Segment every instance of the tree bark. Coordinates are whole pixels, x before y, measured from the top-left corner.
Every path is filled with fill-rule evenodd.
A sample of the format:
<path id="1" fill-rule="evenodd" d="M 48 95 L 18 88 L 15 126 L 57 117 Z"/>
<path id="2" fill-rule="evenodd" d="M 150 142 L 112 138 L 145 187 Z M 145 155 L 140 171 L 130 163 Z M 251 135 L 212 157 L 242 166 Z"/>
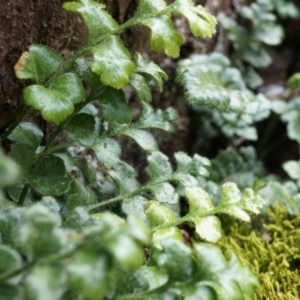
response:
<path id="1" fill-rule="evenodd" d="M 16 117 L 20 112 L 23 106 L 22 90 L 28 82 L 21 81 L 16 78 L 13 67 L 22 53 L 27 50 L 29 45 L 34 44 L 44 44 L 61 53 L 67 56 L 67 52 L 77 47 L 79 44 L 84 42 L 85 30 L 78 26 L 78 17 L 67 13 L 61 6 L 62 1 L 58 0 L 0 0 L 0 130 L 4 130 Z"/>

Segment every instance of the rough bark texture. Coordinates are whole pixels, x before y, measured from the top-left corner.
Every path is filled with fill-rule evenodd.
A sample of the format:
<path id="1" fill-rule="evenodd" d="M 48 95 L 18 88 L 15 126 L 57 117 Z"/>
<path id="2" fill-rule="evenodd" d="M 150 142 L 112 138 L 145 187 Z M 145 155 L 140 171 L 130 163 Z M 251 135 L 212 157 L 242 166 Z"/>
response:
<path id="1" fill-rule="evenodd" d="M 29 0 L 25 1 L 21 0 L 0 0 L 0 129 L 5 129 L 15 118 L 19 113 L 23 105 L 22 94 L 22 89 L 27 83 L 16 78 L 14 74 L 13 67 L 23 51 L 27 50 L 30 44 L 44 44 L 54 49 L 59 51 L 64 55 L 68 55 L 68 51 L 77 47 L 79 44 L 84 42 L 85 31 L 84 27 L 80 24 L 78 17 L 69 14 L 61 8 L 62 1 L 58 0 Z"/>

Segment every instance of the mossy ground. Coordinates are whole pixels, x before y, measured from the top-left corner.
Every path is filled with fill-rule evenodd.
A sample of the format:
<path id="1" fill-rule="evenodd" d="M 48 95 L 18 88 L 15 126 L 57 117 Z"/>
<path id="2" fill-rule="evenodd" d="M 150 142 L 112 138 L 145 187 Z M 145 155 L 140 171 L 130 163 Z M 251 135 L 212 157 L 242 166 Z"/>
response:
<path id="1" fill-rule="evenodd" d="M 259 278 L 261 286 L 255 296 L 254 300 L 264 300 L 268 299 L 285 300 L 295 300 L 300 298 L 300 216 L 290 216 L 284 207 L 278 206 L 275 208 L 268 208 L 264 214 L 257 219 L 253 219 L 252 225 L 235 222 L 228 226 L 224 236 L 220 243 L 220 245 L 227 256 L 230 256 L 230 253 L 235 252 L 243 264 L 249 266 L 252 270 Z M 256 226 L 260 222 L 264 225 Z"/>

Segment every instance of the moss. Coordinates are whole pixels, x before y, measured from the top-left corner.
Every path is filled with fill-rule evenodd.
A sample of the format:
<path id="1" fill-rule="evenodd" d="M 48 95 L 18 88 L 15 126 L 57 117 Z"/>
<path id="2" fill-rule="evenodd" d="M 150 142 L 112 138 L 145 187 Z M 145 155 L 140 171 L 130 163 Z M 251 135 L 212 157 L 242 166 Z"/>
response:
<path id="1" fill-rule="evenodd" d="M 235 222 L 230 226 L 228 231 L 220 241 L 220 245 L 228 258 L 233 251 L 237 254 L 243 264 L 249 266 L 252 270 L 260 279 L 261 287 L 255 295 L 254 300 L 272 299 L 281 300 L 293 300 L 299 299 L 300 295 L 300 216 L 290 216 L 284 207 L 278 206 L 275 208 L 268 208 L 266 214 L 258 220 L 263 224 L 260 229 L 248 225 Z M 252 224 L 256 224 L 257 220 L 253 220 Z"/>

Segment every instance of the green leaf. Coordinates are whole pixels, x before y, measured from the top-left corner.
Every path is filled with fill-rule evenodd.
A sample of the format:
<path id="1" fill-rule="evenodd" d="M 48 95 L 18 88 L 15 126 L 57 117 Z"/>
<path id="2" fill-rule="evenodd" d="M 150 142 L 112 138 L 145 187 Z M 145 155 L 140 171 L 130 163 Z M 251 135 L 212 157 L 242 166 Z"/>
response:
<path id="1" fill-rule="evenodd" d="M 175 191 L 174 187 L 169 183 L 167 182 L 165 182 L 161 184 L 158 184 L 152 187 L 151 190 L 153 193 L 156 200 L 163 203 L 176 204 L 178 203 L 179 196 L 178 195 Z"/>
<path id="2" fill-rule="evenodd" d="M 29 48 L 29 52 L 24 52 L 15 66 L 16 76 L 21 79 L 32 79 L 39 83 L 43 82 L 46 79 L 56 70 L 61 63 L 62 59 L 60 55 L 49 48 L 45 46 L 41 45 L 30 45 Z"/>
<path id="3" fill-rule="evenodd" d="M 108 87 L 107 87 L 101 95 L 99 101 L 101 105 L 103 118 L 110 122 L 114 121 L 118 123 L 130 123 L 132 119 L 132 110 L 131 105 L 127 104 L 125 95 L 123 91 Z"/>
<path id="4" fill-rule="evenodd" d="M 150 221 L 151 227 L 161 226 L 162 225 L 176 222 L 176 217 L 174 213 L 169 209 L 162 205 L 156 201 L 148 201 L 145 208 L 145 213 Z M 166 228 L 156 229 L 155 230 L 152 237 L 152 242 L 155 247 L 160 250 L 163 248 L 161 242 L 169 238 L 173 238 L 182 241 L 183 238 L 180 230 L 175 226 L 170 225 Z"/>
<path id="5" fill-rule="evenodd" d="M 188 214 L 196 216 L 198 214 L 202 214 L 203 212 L 212 210 L 214 207 L 212 203 L 208 194 L 201 188 L 194 187 L 192 188 L 186 188 L 185 191 L 190 207 L 190 213 Z"/>
<path id="6" fill-rule="evenodd" d="M 59 212 L 50 207 L 50 199 L 55 203 L 52 197 L 47 197 L 42 203 L 40 202 L 33 205 L 24 211 L 22 221 L 22 225 L 18 226 L 16 235 L 18 239 L 18 247 L 20 247 L 25 256 L 28 257 L 29 261 L 40 258 L 45 258 L 50 255 L 57 255 L 64 251 L 68 251 L 74 248 L 73 242 L 68 238 L 69 230 L 58 229 L 62 222 Z M 48 202 L 47 206 L 43 205 Z"/>
<path id="7" fill-rule="evenodd" d="M 105 5 L 96 2 L 91 0 L 77 0 L 79 1 L 65 2 L 62 7 L 67 10 L 75 12 L 80 14 L 84 21 L 84 22 L 88 29 L 89 33 L 89 40 L 92 44 L 99 36 L 106 34 L 119 28 L 119 26 L 116 22 L 104 9 Z"/>
<path id="8" fill-rule="evenodd" d="M 83 176 L 86 183 L 87 184 L 91 186 L 95 186 L 97 183 L 96 168 L 95 168 L 91 165 L 88 163 L 87 158 L 78 156 L 75 161 L 76 165 L 80 170 Z"/>
<path id="9" fill-rule="evenodd" d="M 185 174 L 189 173 L 192 175 L 197 176 L 201 176 L 205 177 L 209 176 L 209 173 L 208 168 L 211 165 L 209 159 L 203 157 L 196 154 L 192 157 L 194 158 L 189 157 L 186 153 L 182 152 L 176 152 L 175 155 L 174 154 L 177 164 L 177 166 L 176 173 L 181 174 L 181 173 Z"/>
<path id="10" fill-rule="evenodd" d="M 139 100 L 147 102 L 150 102 L 152 99 L 152 95 L 148 80 L 146 75 L 133 73 L 130 78 L 130 84 L 133 88 L 137 95 Z"/>
<path id="11" fill-rule="evenodd" d="M 129 198 L 128 198 L 123 201 L 122 204 L 122 210 L 125 214 L 129 215 L 133 215 L 143 220 L 147 219 L 146 218 L 146 216 L 144 212 L 145 208 L 145 206 L 148 201 L 147 199 L 141 196 L 137 196 Z"/>
<path id="12" fill-rule="evenodd" d="M 194 247 L 198 255 L 198 263 L 197 267 L 199 276 L 205 285 L 213 288 L 220 299 L 227 299 L 238 300 L 243 299 L 248 300 L 252 299 L 259 285 L 257 278 L 253 274 L 247 267 L 242 266 L 235 256 L 228 263 L 227 261 L 218 247 L 210 244 L 199 243 Z"/>
<path id="13" fill-rule="evenodd" d="M 31 179 L 31 186 L 36 190 L 43 195 L 59 195 L 63 194 L 67 192 L 70 186 L 71 180 L 66 172 L 66 168 L 64 163 L 61 158 L 50 155 L 43 162 L 36 171 L 32 174 Z"/>
<path id="14" fill-rule="evenodd" d="M 135 241 L 129 236 L 123 233 L 124 234 L 119 234 L 111 237 L 105 244 L 105 248 L 112 252 L 115 257 L 119 262 L 126 269 L 136 269 L 142 265 L 144 261 L 144 252 L 142 247 Z"/>
<path id="15" fill-rule="evenodd" d="M 132 128 L 125 128 L 127 129 L 121 131 L 120 134 L 122 134 L 132 138 L 140 147 L 146 151 L 153 152 L 157 150 L 158 148 L 157 142 L 156 141 L 152 134 L 150 132 L 143 130 L 136 129 Z"/>
<path id="16" fill-rule="evenodd" d="M 123 44 L 120 38 L 116 36 L 111 36 L 92 49 L 94 53 L 92 64 L 91 67 L 92 71 L 99 75 L 103 84 L 119 89 L 129 82 L 131 74 L 135 71 L 135 65 L 132 61 L 128 50 Z"/>
<path id="17" fill-rule="evenodd" d="M 296 180 L 300 179 L 300 166 L 298 161 L 288 161 L 283 164 L 283 168 L 288 174 L 290 178 Z"/>
<path id="18" fill-rule="evenodd" d="M 19 144 L 15 144 L 11 149 L 11 153 L 10 151 L 9 156 L 10 157 L 20 166 L 21 170 L 21 177 L 22 175 L 23 180 L 27 181 L 30 174 L 30 169 L 34 161 L 35 155 L 35 150 L 30 145 L 21 143 L 17 143 Z"/>
<path id="19" fill-rule="evenodd" d="M 211 211 L 211 214 L 213 214 L 214 207 L 207 192 L 200 188 L 195 187 L 191 188 L 186 188 L 186 196 L 187 196 L 190 208 L 187 217 L 191 217 L 196 227 L 196 231 L 199 236 L 203 239 L 210 242 L 217 242 L 221 237 L 221 226 L 220 221 L 217 217 L 213 216 L 201 217 L 207 211 Z"/>
<path id="20" fill-rule="evenodd" d="M 300 12 L 296 5 L 292 2 L 287 2 L 284 0 L 274 0 L 273 3 L 274 7 L 275 7 L 277 12 L 280 16 L 282 18 L 295 18 L 299 17 L 299 14 Z"/>
<path id="21" fill-rule="evenodd" d="M 9 196 L 11 200 L 15 201 L 17 203 L 19 200 L 25 186 L 24 181 L 18 181 L 17 183 L 11 186 L 6 189 Z M 35 196 L 32 189 L 29 189 L 25 197 L 24 204 L 25 205 L 27 205 L 33 203 L 36 199 L 36 194 Z"/>
<path id="22" fill-rule="evenodd" d="M 81 145 L 86 146 L 92 146 L 94 143 L 99 134 L 99 121 L 97 118 L 90 114 L 84 113 L 80 113 L 76 115 L 72 118 L 72 119 L 68 124 L 65 130 L 69 138 L 75 141 L 78 141 Z"/>
<path id="23" fill-rule="evenodd" d="M 4 155 L 0 148 L 0 187 L 6 186 L 13 183 L 17 178 L 19 173 L 19 169 L 17 164 L 11 159 L 5 156 Z"/>
<path id="24" fill-rule="evenodd" d="M 196 232 L 200 237 L 206 241 L 210 242 L 215 243 L 221 238 L 221 225 L 220 221 L 217 217 L 213 216 L 208 216 L 195 221 L 196 231 Z"/>
<path id="25" fill-rule="evenodd" d="M 131 215 L 127 218 L 126 223 L 125 232 L 137 241 L 145 245 L 149 245 L 150 243 L 150 236 L 151 232 L 150 229 L 146 223 L 142 221 L 138 218 L 135 216 Z"/>
<path id="26" fill-rule="evenodd" d="M 167 7 L 165 1 L 163 0 L 141 0 L 138 7 L 137 16 L 139 16 L 148 13 L 152 13 L 159 12 L 166 8 Z"/>
<path id="27" fill-rule="evenodd" d="M 186 96 L 189 104 L 195 104 L 206 105 L 212 108 L 216 108 L 222 111 L 226 111 L 230 104 L 230 99 L 233 97 L 243 97 L 243 93 L 239 91 L 246 89 L 240 73 L 237 69 L 233 69 L 229 67 L 230 63 L 226 57 L 218 53 L 214 53 L 209 56 L 197 55 L 192 56 L 188 59 L 181 61 L 178 65 L 177 73 L 179 74 L 177 79 L 187 90 Z"/>
<path id="28" fill-rule="evenodd" d="M 103 299 L 107 291 L 109 284 L 108 272 L 109 270 L 109 258 L 103 252 L 99 255 L 83 252 L 77 252 L 72 261 L 67 268 L 68 276 L 68 280 L 71 288 L 78 292 L 86 299 L 94 300 Z"/>
<path id="29" fill-rule="evenodd" d="M 71 213 L 78 207 L 81 206 L 85 206 L 92 205 L 97 203 L 97 198 L 95 194 L 92 190 L 85 186 L 77 180 L 73 180 L 68 191 L 67 206 L 68 212 Z"/>
<path id="30" fill-rule="evenodd" d="M 176 0 L 172 6 L 178 14 L 185 16 L 188 20 L 193 35 L 197 37 L 210 38 L 215 34 L 215 27 L 217 22 L 214 16 L 210 15 L 201 5 L 195 6 L 191 0 Z"/>
<path id="31" fill-rule="evenodd" d="M 273 24 L 269 24 L 265 26 L 263 27 L 265 28 L 261 28 L 255 32 L 254 37 L 256 39 L 268 45 L 273 46 L 279 45 L 283 39 L 284 35 L 284 33 L 283 28 L 279 25 Z"/>
<path id="32" fill-rule="evenodd" d="M 125 195 L 134 191 L 138 189 L 140 185 L 138 181 L 136 179 L 137 173 L 134 168 L 127 164 L 121 161 L 118 161 L 113 167 L 113 169 L 108 171 L 109 174 L 113 179 L 117 186 L 119 190 L 119 194 L 121 195 Z"/>
<path id="33" fill-rule="evenodd" d="M 157 65 L 155 63 L 146 61 L 138 52 L 135 57 L 136 61 L 137 67 L 135 72 L 138 73 L 142 74 L 147 75 L 154 80 L 158 88 L 159 92 L 162 92 L 162 87 L 164 78 L 165 79 L 167 79 L 167 74 Z"/>
<path id="34" fill-rule="evenodd" d="M 155 248 L 159 250 L 162 250 L 162 242 L 170 238 L 181 241 L 183 240 L 183 237 L 181 231 L 175 226 L 169 226 L 168 228 L 160 229 L 155 230 L 155 231 L 152 236 L 152 243 Z"/>
<path id="35" fill-rule="evenodd" d="M 71 72 L 78 74 L 82 80 L 84 82 L 88 84 L 91 90 L 89 94 L 89 98 L 92 99 L 98 99 L 106 88 L 101 82 L 100 79 L 98 75 L 92 72 L 91 67 L 91 65 L 92 59 L 90 58 L 81 57 L 77 59 L 76 60 L 70 69 L 70 73 Z"/>
<path id="36" fill-rule="evenodd" d="M 290 89 L 291 88 L 292 90 L 296 90 L 300 88 L 300 73 L 296 73 L 294 74 L 288 79 L 287 83 Z"/>
<path id="37" fill-rule="evenodd" d="M 237 256 L 233 253 L 232 254 L 229 263 L 228 262 L 228 267 L 224 273 L 223 279 L 224 278 L 231 278 L 232 282 L 236 280 L 238 285 L 245 300 L 251 300 L 259 287 L 259 281 L 257 277 L 252 273 L 250 269 L 242 265 L 239 261 Z"/>
<path id="38" fill-rule="evenodd" d="M 10 273 L 17 270 L 22 267 L 23 263 L 21 258 L 18 252 L 17 252 L 13 249 L 5 245 L 0 245 L 0 276 Z M 14 284 L 18 283 L 19 279 L 15 277 L 7 281 L 7 283 Z"/>
<path id="39" fill-rule="evenodd" d="M 65 272 L 60 268 L 54 266 L 48 265 L 44 265 L 42 266 L 36 266 L 30 273 L 26 279 L 26 288 L 27 294 L 30 299 L 34 299 L 39 300 L 37 299 L 52 300 L 58 300 L 62 299 L 62 297 L 67 288 L 66 282 L 67 278 Z"/>
<path id="40" fill-rule="evenodd" d="M 166 131 L 172 132 L 174 131 L 174 127 L 171 123 L 170 121 L 176 120 L 177 116 L 177 112 L 174 108 L 169 108 L 165 110 L 157 109 L 155 112 L 154 110 L 151 106 L 145 103 L 142 103 L 143 107 L 143 110 L 142 115 L 138 121 L 136 122 L 136 126 L 139 128 L 155 128 L 160 129 Z"/>
<path id="41" fill-rule="evenodd" d="M 119 158 L 121 153 L 121 149 L 118 143 L 118 142 L 113 139 L 109 138 L 98 138 L 95 143 L 92 147 L 92 148 L 95 153 L 97 158 L 100 163 L 101 164 L 107 168 L 111 168 L 120 160 Z"/>
<path id="42" fill-rule="evenodd" d="M 43 230 L 48 231 L 52 229 L 61 225 L 62 221 L 61 217 L 59 213 L 60 209 L 54 198 L 50 197 L 43 197 L 42 201 L 34 204 L 29 207 L 24 211 L 23 215 L 26 225 L 30 225 L 34 231 L 38 231 L 41 235 Z M 25 240 L 28 237 L 24 236 Z M 45 205 L 46 202 L 49 205 Z M 22 232 L 22 227 L 21 230 Z"/>
<path id="43" fill-rule="evenodd" d="M 36 109 L 41 110 L 42 115 L 45 120 L 58 124 L 65 120 L 68 116 L 72 114 L 74 110 L 74 104 L 81 102 L 85 95 L 84 89 L 80 79 L 76 74 L 70 73 L 66 73 L 58 78 L 51 84 L 49 88 L 39 85 L 32 85 L 25 88 L 23 92 L 25 101 L 27 105 L 32 106 Z"/>
<path id="44" fill-rule="evenodd" d="M 24 299 L 24 295 L 20 287 L 15 286 L 13 285 L 5 284 L 1 284 L 0 289 L 1 300 L 22 300 Z"/>
<path id="45" fill-rule="evenodd" d="M 149 155 L 147 159 L 149 163 L 147 170 L 148 175 L 154 180 L 158 180 L 158 179 L 166 177 L 170 177 L 172 174 L 172 168 L 170 164 L 167 156 L 158 151 L 156 151 Z"/>
<path id="46" fill-rule="evenodd" d="M 222 187 L 222 195 L 220 203 L 218 207 L 220 209 L 224 212 L 245 221 L 250 221 L 250 217 L 246 211 L 256 214 L 260 213 L 259 212 L 259 208 L 262 208 L 265 203 L 263 199 L 260 195 L 255 194 L 253 190 L 249 189 L 245 189 L 242 195 L 241 195 L 239 190 L 236 185 L 237 184 L 231 183 L 225 183 Z"/>
<path id="47" fill-rule="evenodd" d="M 280 114 L 281 119 L 288 124 L 287 127 L 287 133 L 289 138 L 293 140 L 296 140 L 299 144 L 300 142 L 300 136 L 299 132 L 300 126 L 300 115 L 299 111 L 300 103 L 300 98 L 298 97 L 287 103 L 283 101 L 278 100 L 276 101 L 272 104 L 272 108 L 276 113 Z"/>
<path id="48" fill-rule="evenodd" d="M 222 186 L 222 194 L 220 204 L 215 208 L 207 192 L 198 187 L 188 188 L 185 189 L 187 198 L 189 203 L 189 212 L 186 216 L 188 219 L 195 223 L 196 227 L 196 232 L 204 239 L 211 242 L 216 242 L 221 236 L 219 219 L 212 215 L 219 213 L 225 213 L 236 217 L 244 221 L 251 221 L 248 212 L 258 214 L 260 209 L 264 204 L 262 197 L 254 193 L 254 191 L 246 188 L 242 196 L 236 184 L 228 182 Z"/>
<path id="49" fill-rule="evenodd" d="M 171 223 L 176 221 L 176 217 L 174 213 L 169 209 L 159 203 L 160 202 L 154 201 L 148 201 L 145 208 L 145 213 L 149 219 L 152 227 L 159 226 L 163 224 Z"/>
<path id="50" fill-rule="evenodd" d="M 148 291 L 149 290 L 150 291 L 158 288 L 162 286 L 167 283 L 168 279 L 168 277 L 166 274 L 156 267 L 152 266 L 143 266 L 137 270 L 138 274 L 146 279 L 149 285 Z"/>
<path id="51" fill-rule="evenodd" d="M 210 287 L 201 285 L 201 281 L 197 284 L 193 283 L 189 285 L 185 285 L 182 290 L 185 296 L 185 300 L 199 300 L 197 299 L 206 300 L 217 300 L 219 299 L 215 291 L 211 288 Z"/>
<path id="52" fill-rule="evenodd" d="M 262 67 L 267 67 L 272 61 L 272 59 L 268 52 L 264 49 L 262 48 L 258 48 L 256 44 L 255 46 L 250 47 L 245 49 L 244 53 L 243 54 L 243 58 L 244 60 L 252 65 L 257 68 Z"/>
<path id="53" fill-rule="evenodd" d="M 154 258 L 160 270 L 162 270 L 169 275 L 170 281 L 175 281 L 184 282 L 189 281 L 192 275 L 194 266 L 191 257 L 191 249 L 187 246 L 181 242 L 175 239 L 167 239 L 162 242 L 163 251 L 159 253 L 154 253 Z"/>
<path id="54" fill-rule="evenodd" d="M 270 206 L 275 207 L 279 205 L 283 205 L 291 216 L 300 214 L 300 195 L 299 190 L 296 184 L 292 181 L 288 181 L 282 184 L 282 183 L 275 181 L 269 181 L 267 185 L 259 190 L 259 194 L 265 198 L 266 204 Z"/>
<path id="55" fill-rule="evenodd" d="M 180 62 L 177 69 L 178 75 L 177 79 L 187 90 L 186 96 L 189 104 L 204 105 L 215 111 L 211 111 L 206 108 L 195 107 L 205 114 L 207 119 L 208 112 L 211 115 L 210 122 L 215 123 L 227 137 L 233 137 L 236 135 L 253 140 L 257 140 L 257 135 L 256 128 L 253 126 L 255 122 L 262 120 L 269 116 L 271 106 L 270 102 L 264 95 L 260 94 L 256 95 L 246 88 L 246 84 L 239 70 L 230 66 L 230 61 L 222 53 L 213 53 L 209 55 L 194 55 Z"/>
<path id="56" fill-rule="evenodd" d="M 235 182 L 240 188 L 245 188 L 253 185 L 255 177 L 260 177 L 264 176 L 265 171 L 262 163 L 257 157 L 255 148 L 251 146 L 242 147 L 238 150 L 234 149 L 224 152 L 220 152 L 218 156 L 211 160 L 211 164 L 210 175 L 209 179 L 217 183 L 221 183 L 226 180 Z"/>
<path id="57" fill-rule="evenodd" d="M 149 229 L 145 226 L 144 222 L 132 216 L 128 218 L 126 223 L 121 219 L 117 220 L 115 215 L 106 213 L 102 215 L 102 219 L 104 227 L 103 229 L 105 232 L 105 240 L 103 244 L 106 250 L 114 256 L 116 260 L 120 263 L 122 268 L 126 270 L 131 269 L 135 269 L 139 267 L 143 264 L 144 258 L 144 252 L 142 244 L 144 243 L 149 244 L 149 238 L 150 234 Z"/>
<path id="58" fill-rule="evenodd" d="M 183 38 L 175 29 L 171 21 L 169 16 L 163 15 L 161 16 L 143 20 L 140 20 L 142 24 L 150 28 L 152 33 L 151 38 L 151 49 L 155 51 L 164 51 L 166 55 L 176 58 L 179 56 L 180 46 L 183 42 Z"/>
<path id="59" fill-rule="evenodd" d="M 13 141 L 18 143 L 22 143 L 30 145 L 33 149 L 35 149 L 39 146 L 42 139 L 43 135 L 42 131 L 34 124 L 29 122 L 21 122 L 9 136 L 8 138 Z"/>

